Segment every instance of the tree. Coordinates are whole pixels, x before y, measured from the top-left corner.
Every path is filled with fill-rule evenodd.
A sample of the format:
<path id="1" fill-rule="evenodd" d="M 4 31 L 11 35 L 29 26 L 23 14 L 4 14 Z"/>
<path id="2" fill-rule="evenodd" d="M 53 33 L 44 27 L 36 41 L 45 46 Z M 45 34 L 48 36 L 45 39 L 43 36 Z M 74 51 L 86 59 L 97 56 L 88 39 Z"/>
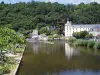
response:
<path id="1" fill-rule="evenodd" d="M 6 4 L 2 1 L 0 4 L 0 28 L 1 26 L 6 27 L 4 26 L 10 27 L 6 25 L 10 25 L 9 24 L 11 25 L 10 29 L 11 28 L 18 32 L 22 32 L 22 30 L 26 30 L 24 31 L 27 32 L 30 30 L 32 31 L 32 30 L 37 28 L 40 29 L 43 27 L 50 26 L 55 26 L 57 30 L 58 33 L 61 34 L 63 33 L 64 27 L 65 22 L 66 24 L 66 19 L 69 18 L 70 18 L 71 21 L 75 24 L 99 24 L 100 22 L 100 4 L 99 4 L 95 2 L 94 2 L 87 4 L 81 3 L 78 5 L 71 4 L 65 5 L 57 3 L 53 3 L 47 2 L 49 3 L 40 2 L 36 2 L 34 1 L 26 3 L 25 2 L 21 2 L 14 4 Z M 26 33 L 23 34 L 26 36 L 27 36 Z"/>
<path id="2" fill-rule="evenodd" d="M 50 35 L 51 33 L 51 35 L 58 34 L 57 30 L 52 30 L 54 31 L 51 31 Z"/>
<path id="3" fill-rule="evenodd" d="M 47 28 L 48 27 L 42 27 L 39 31 L 40 34 L 47 34 L 45 35 L 49 34 L 49 32 Z"/>
<path id="4" fill-rule="evenodd" d="M 25 43 L 25 39 L 24 36 L 21 35 L 15 32 L 14 30 L 7 28 L 3 27 L 5 28 L 0 28 L 0 55 L 1 59 L 3 62 L 3 64 L 5 60 L 3 50 L 9 50 L 11 52 L 13 51 L 8 49 L 10 48 L 8 47 L 11 47 L 11 45 L 16 46 L 16 44 L 21 44 Z"/>
<path id="5" fill-rule="evenodd" d="M 76 39 L 81 39 L 92 38 L 94 36 L 92 34 L 88 34 L 90 33 L 86 31 L 81 31 L 79 32 L 75 32 L 73 33 L 73 37 L 78 38 Z"/>
<path id="6" fill-rule="evenodd" d="M 81 38 L 85 39 L 87 37 L 85 36 L 89 34 L 89 32 L 85 31 L 80 31 L 80 38 Z"/>
<path id="7" fill-rule="evenodd" d="M 5 4 L 3 0 L 1 3 L 1 4 Z"/>
<path id="8" fill-rule="evenodd" d="M 86 38 L 93 38 L 93 34 L 89 34 L 84 37 Z"/>

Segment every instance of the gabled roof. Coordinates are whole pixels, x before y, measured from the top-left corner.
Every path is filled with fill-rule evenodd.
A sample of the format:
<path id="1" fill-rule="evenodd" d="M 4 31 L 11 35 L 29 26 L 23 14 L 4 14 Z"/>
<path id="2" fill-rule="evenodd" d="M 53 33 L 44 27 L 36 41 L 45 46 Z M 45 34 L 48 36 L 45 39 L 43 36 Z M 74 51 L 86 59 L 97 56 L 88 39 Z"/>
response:
<path id="1" fill-rule="evenodd" d="M 75 24 L 74 26 L 74 24 L 71 26 L 76 27 L 80 28 L 80 27 L 85 28 L 88 27 L 86 28 L 91 28 L 100 27 L 100 24 Z"/>

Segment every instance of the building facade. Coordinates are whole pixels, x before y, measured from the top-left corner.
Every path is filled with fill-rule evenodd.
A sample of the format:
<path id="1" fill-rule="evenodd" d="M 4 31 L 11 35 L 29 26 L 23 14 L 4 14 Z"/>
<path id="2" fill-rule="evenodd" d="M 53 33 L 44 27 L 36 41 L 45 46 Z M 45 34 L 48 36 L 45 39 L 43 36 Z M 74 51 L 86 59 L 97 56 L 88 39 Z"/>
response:
<path id="1" fill-rule="evenodd" d="M 80 24 L 72 25 L 72 23 L 68 20 L 66 24 L 65 25 L 65 37 L 72 37 L 72 36 L 74 32 L 87 31 L 90 33 L 92 33 L 94 37 L 95 36 L 100 35 L 100 24 Z"/>

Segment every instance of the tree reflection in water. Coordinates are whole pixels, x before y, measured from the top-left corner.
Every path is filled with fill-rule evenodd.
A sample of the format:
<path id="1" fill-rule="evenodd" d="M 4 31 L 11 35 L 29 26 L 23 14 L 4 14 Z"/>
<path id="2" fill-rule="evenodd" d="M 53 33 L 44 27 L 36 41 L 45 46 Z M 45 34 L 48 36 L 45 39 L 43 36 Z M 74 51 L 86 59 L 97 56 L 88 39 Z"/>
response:
<path id="1" fill-rule="evenodd" d="M 27 44 L 25 52 L 22 60 L 23 64 L 20 67 L 17 75 L 100 75 L 100 51 L 97 50 L 97 51 L 89 49 L 82 47 L 72 47 L 63 41 L 56 41 L 54 44 L 50 44 L 42 42 L 38 42 L 34 43 L 30 42 Z"/>

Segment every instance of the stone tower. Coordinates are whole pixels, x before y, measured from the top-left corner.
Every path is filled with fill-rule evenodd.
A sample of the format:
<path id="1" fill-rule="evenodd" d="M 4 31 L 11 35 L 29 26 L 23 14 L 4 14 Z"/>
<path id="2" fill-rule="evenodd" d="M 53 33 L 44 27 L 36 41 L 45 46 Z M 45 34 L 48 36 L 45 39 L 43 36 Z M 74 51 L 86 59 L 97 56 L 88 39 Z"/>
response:
<path id="1" fill-rule="evenodd" d="M 69 19 L 67 19 L 67 23 L 65 25 L 65 37 L 67 37 L 72 36 L 70 34 L 71 30 L 68 30 L 72 28 L 71 25 L 71 21 L 70 23 Z"/>

